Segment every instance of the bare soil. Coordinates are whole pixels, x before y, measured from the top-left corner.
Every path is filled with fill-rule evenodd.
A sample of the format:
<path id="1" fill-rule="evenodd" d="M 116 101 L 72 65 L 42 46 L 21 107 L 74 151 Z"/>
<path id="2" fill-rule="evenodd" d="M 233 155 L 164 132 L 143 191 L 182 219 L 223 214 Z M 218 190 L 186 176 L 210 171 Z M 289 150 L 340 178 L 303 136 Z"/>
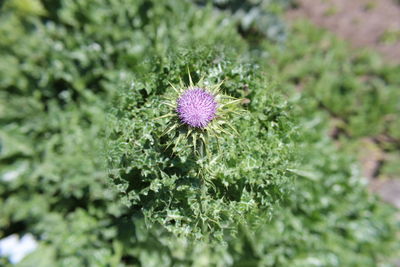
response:
<path id="1" fill-rule="evenodd" d="M 400 4 L 394 0 L 295 0 L 298 6 L 287 13 L 288 20 L 299 18 L 308 18 L 317 25 L 330 30 L 343 39 L 351 43 L 355 48 L 368 47 L 380 52 L 388 63 L 400 64 Z"/>

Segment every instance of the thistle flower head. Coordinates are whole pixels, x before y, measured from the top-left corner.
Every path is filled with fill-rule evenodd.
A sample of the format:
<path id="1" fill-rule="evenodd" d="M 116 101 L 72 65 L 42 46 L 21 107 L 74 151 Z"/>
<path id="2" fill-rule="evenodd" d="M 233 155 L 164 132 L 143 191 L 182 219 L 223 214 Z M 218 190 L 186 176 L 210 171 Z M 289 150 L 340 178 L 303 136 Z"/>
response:
<path id="1" fill-rule="evenodd" d="M 217 104 L 214 96 L 210 93 L 201 88 L 193 88 L 187 90 L 181 95 L 177 101 L 177 112 L 179 117 L 182 122 L 192 127 L 203 128 L 207 126 L 210 122 L 215 117 L 217 109 Z"/>
<path id="2" fill-rule="evenodd" d="M 168 145 L 175 144 L 175 150 L 179 143 L 185 143 L 193 147 L 195 154 L 202 155 L 204 150 L 207 154 L 207 144 L 210 137 L 216 137 L 217 144 L 221 134 L 231 134 L 236 131 L 231 124 L 231 114 L 241 114 L 237 107 L 241 100 L 229 96 L 222 93 L 220 89 L 223 82 L 212 85 L 203 83 L 203 77 L 195 84 L 193 82 L 189 72 L 188 74 L 190 84 L 186 85 L 181 81 L 178 87 L 170 84 L 174 90 L 164 103 L 169 108 L 170 112 L 158 118 L 170 118 L 169 123 L 163 135 L 169 135 L 171 139 Z M 228 126 L 232 131 L 226 130 Z"/>

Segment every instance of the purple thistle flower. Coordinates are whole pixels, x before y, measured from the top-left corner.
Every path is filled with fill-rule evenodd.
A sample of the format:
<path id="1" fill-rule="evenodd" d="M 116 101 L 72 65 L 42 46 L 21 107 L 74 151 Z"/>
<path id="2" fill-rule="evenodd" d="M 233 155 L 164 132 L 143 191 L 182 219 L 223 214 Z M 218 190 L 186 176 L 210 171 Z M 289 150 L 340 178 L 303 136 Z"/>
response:
<path id="1" fill-rule="evenodd" d="M 201 88 L 197 88 L 187 89 L 189 90 L 184 91 L 177 101 L 177 110 L 178 115 L 182 122 L 188 125 L 193 127 L 202 128 L 206 127 L 211 120 L 215 117 L 217 109 L 217 103 L 213 95 Z"/>

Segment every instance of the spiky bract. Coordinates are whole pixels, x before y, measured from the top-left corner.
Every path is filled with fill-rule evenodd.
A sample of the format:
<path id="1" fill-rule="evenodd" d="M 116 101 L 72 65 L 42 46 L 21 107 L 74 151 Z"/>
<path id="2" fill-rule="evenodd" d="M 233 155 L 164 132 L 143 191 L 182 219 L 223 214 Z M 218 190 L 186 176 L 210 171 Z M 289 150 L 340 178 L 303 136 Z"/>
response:
<path id="1" fill-rule="evenodd" d="M 222 134 L 232 134 L 237 132 L 231 124 L 232 115 L 241 113 L 238 105 L 242 100 L 223 94 L 220 89 L 223 82 L 217 84 L 211 85 L 204 83 L 204 77 L 194 84 L 189 72 L 189 85 L 185 85 L 181 80 L 178 86 L 170 84 L 174 91 L 167 99 L 164 104 L 169 107 L 170 112 L 160 117 L 161 118 L 170 117 L 169 123 L 164 133 L 170 136 L 171 139 L 168 145 L 174 144 L 174 148 L 177 149 L 178 145 L 182 143 L 193 147 L 195 154 L 202 156 L 208 151 L 207 146 L 210 137 L 215 137 L 216 143 Z"/>

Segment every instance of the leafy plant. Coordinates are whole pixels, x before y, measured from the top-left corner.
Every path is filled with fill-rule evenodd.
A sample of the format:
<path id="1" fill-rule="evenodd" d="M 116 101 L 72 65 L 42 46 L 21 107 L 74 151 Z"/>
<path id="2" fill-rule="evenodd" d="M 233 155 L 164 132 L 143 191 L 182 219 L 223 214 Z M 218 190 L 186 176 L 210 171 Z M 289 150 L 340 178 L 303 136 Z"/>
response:
<path id="1" fill-rule="evenodd" d="M 266 84 L 265 89 L 252 93 L 248 107 L 252 111 L 231 121 L 240 134 L 236 136 L 225 135 L 221 137 L 219 153 L 214 144 L 216 140 L 211 139 L 207 149 L 212 150 L 209 161 L 205 156 L 195 157 L 192 148 L 186 146 L 186 142 L 179 142 L 173 147 L 168 147 L 168 143 L 179 137 L 180 128 L 167 128 L 168 118 L 162 121 L 155 119 L 164 114 L 161 95 L 149 95 L 141 105 L 131 106 L 125 99 L 139 99 L 136 88 L 132 87 L 122 93 L 115 101 L 112 121 L 116 122 L 115 129 L 110 134 L 114 140 L 109 145 L 111 152 L 110 162 L 112 170 L 111 175 L 126 200 L 133 208 L 144 213 L 146 219 L 152 222 L 157 222 L 178 235 L 190 234 L 201 238 L 205 228 L 214 236 L 222 239 L 224 231 L 236 231 L 234 226 L 238 224 L 246 224 L 248 215 L 268 218 L 272 207 L 282 196 L 284 185 L 290 177 L 288 170 L 290 163 L 290 135 L 292 131 L 285 102 L 280 103 Z M 205 83 L 211 83 L 213 79 L 222 80 L 223 77 L 227 82 L 221 85 L 221 89 L 237 96 L 244 93 L 238 84 L 251 83 L 262 87 L 262 80 L 257 79 L 250 66 L 244 67 L 228 62 L 222 55 L 217 55 L 208 59 L 213 62 L 218 58 L 225 59 L 217 63 L 225 70 L 213 77 L 210 69 L 204 68 L 197 76 L 205 76 Z M 204 62 L 204 55 L 196 52 L 193 56 L 177 57 L 170 65 L 169 70 L 178 76 L 167 75 L 172 81 L 183 77 L 189 79 L 184 68 L 180 70 L 174 66 L 178 61 L 197 62 L 189 68 L 201 70 L 198 66 L 211 66 L 210 62 Z M 165 129 L 174 134 L 160 138 Z M 267 123 L 264 116 L 273 116 Z M 182 138 L 190 138 L 185 131 Z M 117 104 L 126 102 L 129 106 Z M 266 157 L 271 161 L 265 162 Z"/>
<path id="2" fill-rule="evenodd" d="M 348 132 L 357 137 L 369 131 L 367 127 L 357 128 L 353 121 L 359 119 L 363 126 L 370 113 L 374 123 L 393 111 L 394 103 L 381 112 L 368 104 L 361 110 L 349 108 L 342 103 L 354 103 L 354 96 L 361 96 L 354 74 L 372 71 L 380 74 L 376 86 L 391 87 L 399 82 L 394 68 L 378 64 L 375 57 L 358 57 L 355 71 L 349 70 L 344 60 L 350 55 L 341 44 L 335 42 L 331 50 L 316 41 L 331 38 L 308 25 L 299 24 L 297 32 L 290 37 L 287 51 L 261 37 L 256 49 L 237 30 L 237 19 L 207 6 L 201 8 L 188 1 L 112 0 L 76 1 L 72 0 L 32 1 L 32 8 L 26 8 L 23 0 L 3 3 L 0 18 L 0 167 L 0 237 L 31 232 L 38 242 L 38 248 L 20 262 L 19 266 L 306 266 L 314 265 L 341 266 L 377 266 L 393 249 L 392 243 L 397 229 L 391 218 L 394 212 L 366 192 L 353 159 L 347 152 L 337 148 L 328 136 L 330 114 L 320 106 L 320 102 L 349 117 Z M 238 135 L 221 135 L 219 152 L 215 140 L 210 139 L 209 148 L 213 157 L 208 163 L 207 182 L 202 193 L 198 171 L 203 169 L 201 161 L 181 142 L 175 149 L 166 145 L 175 137 L 161 134 L 167 128 L 168 118 L 156 119 L 168 112 L 162 102 L 172 89 L 169 84 L 190 83 L 187 68 L 195 84 L 203 76 L 205 84 L 216 84 L 223 80 L 221 92 L 244 100 L 240 105 L 246 112 L 229 120 L 238 131 Z M 393 91 L 382 93 L 369 84 L 364 97 L 380 107 L 397 94 Z M 326 96 L 320 86 L 312 89 L 322 75 L 333 94 L 339 94 L 344 82 L 350 92 L 331 98 Z M 292 90 L 294 81 L 306 81 L 311 76 L 306 92 L 300 94 Z M 332 53 L 330 67 L 325 66 L 324 53 Z M 338 82 L 330 76 L 339 77 L 344 68 L 347 80 Z M 389 123 L 387 128 L 396 133 L 395 123 Z M 10 266 L 8 259 L 2 257 L 0 264 Z M 383 124 L 378 123 L 373 130 L 379 132 Z M 296 63 L 298 58 L 311 61 Z"/>

